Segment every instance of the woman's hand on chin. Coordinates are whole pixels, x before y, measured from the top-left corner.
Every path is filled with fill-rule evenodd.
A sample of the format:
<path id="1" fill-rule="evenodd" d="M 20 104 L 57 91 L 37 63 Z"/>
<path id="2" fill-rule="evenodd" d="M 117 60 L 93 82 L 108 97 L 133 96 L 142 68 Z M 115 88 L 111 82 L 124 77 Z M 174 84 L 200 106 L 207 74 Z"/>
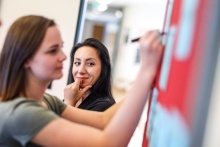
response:
<path id="1" fill-rule="evenodd" d="M 87 95 L 85 94 L 89 92 L 87 91 L 93 86 L 89 85 L 82 88 L 80 85 L 81 85 L 81 81 L 80 79 L 76 79 L 75 82 L 68 85 L 64 88 L 64 98 L 66 103 L 72 106 L 76 106 L 75 105 L 83 95 Z"/>

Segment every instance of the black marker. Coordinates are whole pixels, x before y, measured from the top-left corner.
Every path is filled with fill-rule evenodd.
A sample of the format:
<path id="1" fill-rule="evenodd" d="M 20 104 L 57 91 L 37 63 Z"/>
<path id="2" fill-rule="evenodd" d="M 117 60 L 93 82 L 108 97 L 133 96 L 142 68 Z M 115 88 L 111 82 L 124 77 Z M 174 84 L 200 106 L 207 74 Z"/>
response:
<path id="1" fill-rule="evenodd" d="M 131 42 L 135 42 L 139 41 L 141 37 L 137 37 L 139 38 L 132 39 Z M 166 33 L 165 32 L 161 32 L 160 35 L 165 35 Z"/>

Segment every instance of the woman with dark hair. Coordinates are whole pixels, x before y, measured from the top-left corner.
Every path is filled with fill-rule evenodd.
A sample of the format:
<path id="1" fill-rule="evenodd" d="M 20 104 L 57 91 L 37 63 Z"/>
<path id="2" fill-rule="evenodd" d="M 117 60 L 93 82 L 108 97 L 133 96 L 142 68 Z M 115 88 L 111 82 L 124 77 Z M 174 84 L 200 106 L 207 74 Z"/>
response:
<path id="1" fill-rule="evenodd" d="M 69 78 L 72 80 L 68 82 L 72 83 L 66 87 L 67 90 L 73 86 L 75 79 L 79 79 L 81 83 L 80 87 L 84 88 L 87 86 L 92 86 L 80 99 L 75 97 L 79 101 L 77 102 L 70 99 L 65 99 L 66 102 L 71 105 L 83 109 L 97 111 L 103 111 L 115 104 L 115 100 L 113 98 L 111 88 L 111 66 L 109 54 L 107 49 L 101 42 L 94 38 L 87 38 L 84 42 L 76 44 L 73 48 L 71 54 L 71 75 Z"/>
<path id="2" fill-rule="evenodd" d="M 11 147 L 20 147 L 41 146 L 64 147 L 69 146 L 73 147 L 86 146 L 95 146 L 99 147 L 112 146 L 127 146 L 133 134 L 141 116 L 147 98 L 148 92 L 154 80 L 161 57 L 162 51 L 161 38 L 158 31 L 152 31 L 143 36 L 140 41 L 140 52 L 141 62 L 139 72 L 133 86 L 127 94 L 125 99 L 103 112 L 97 112 L 80 109 L 67 105 L 57 98 L 44 92 L 52 80 L 61 78 L 63 74 L 62 71 L 63 61 L 67 58 L 62 49 L 63 42 L 60 33 L 53 20 L 40 16 L 31 15 L 22 17 L 15 21 L 9 29 L 5 40 L 0 58 L 0 138 L 0 146 Z M 85 92 L 87 89 L 80 87 L 80 83 L 77 79 L 74 95 L 78 95 L 77 90 Z"/>

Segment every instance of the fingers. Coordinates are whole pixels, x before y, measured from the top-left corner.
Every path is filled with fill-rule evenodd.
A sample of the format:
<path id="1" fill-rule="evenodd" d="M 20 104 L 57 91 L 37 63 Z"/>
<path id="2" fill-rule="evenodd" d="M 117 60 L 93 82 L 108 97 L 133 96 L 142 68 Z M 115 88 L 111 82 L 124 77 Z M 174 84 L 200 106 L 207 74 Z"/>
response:
<path id="1" fill-rule="evenodd" d="M 158 40 L 160 42 L 162 38 L 159 31 L 150 31 L 146 33 L 140 40 L 140 44 L 145 46 L 148 47 L 152 45 L 153 42 L 154 44 L 155 40 Z"/>
<path id="2" fill-rule="evenodd" d="M 144 70 L 147 69 L 151 69 L 152 73 L 155 73 L 159 64 L 161 57 L 163 48 L 162 43 L 162 37 L 159 31 L 148 31 L 140 40 L 140 50 L 141 66 Z"/>
<path id="3" fill-rule="evenodd" d="M 87 86 L 82 89 L 81 90 L 81 91 L 83 94 L 87 92 L 92 86 L 89 85 Z"/>
<path id="4" fill-rule="evenodd" d="M 74 85 L 76 85 L 79 89 L 81 86 L 82 82 L 83 81 L 77 78 L 76 79 L 74 83 Z"/>
<path id="5" fill-rule="evenodd" d="M 162 36 L 158 30 L 156 31 L 150 31 L 145 34 L 140 40 L 140 46 L 141 48 L 147 50 L 145 51 L 149 51 L 159 48 L 162 44 Z"/>
<path id="6" fill-rule="evenodd" d="M 65 87 L 64 92 L 64 98 L 72 102 L 72 103 L 76 103 L 88 90 L 93 86 L 89 85 L 88 85 L 84 87 L 81 87 L 82 83 L 82 80 L 80 79 L 75 79 L 75 82 L 70 84 Z"/>
<path id="7" fill-rule="evenodd" d="M 163 37 L 160 36 L 156 37 L 154 41 L 152 43 L 152 48 L 160 48 L 161 45 L 162 47 L 162 38 Z"/>

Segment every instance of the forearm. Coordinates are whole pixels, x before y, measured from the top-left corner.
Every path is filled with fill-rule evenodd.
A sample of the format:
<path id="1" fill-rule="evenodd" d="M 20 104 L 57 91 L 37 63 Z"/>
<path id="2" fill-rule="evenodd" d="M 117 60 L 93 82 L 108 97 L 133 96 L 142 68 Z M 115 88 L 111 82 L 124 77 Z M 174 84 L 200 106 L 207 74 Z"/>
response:
<path id="1" fill-rule="evenodd" d="M 103 121 L 103 127 L 104 129 L 111 120 L 115 114 L 124 102 L 124 98 L 118 102 L 102 113 Z"/>
<path id="2" fill-rule="evenodd" d="M 64 111 L 61 116 L 62 117 L 70 121 L 81 124 L 87 125 L 100 129 L 102 129 L 104 124 L 104 119 L 102 113 L 103 112 L 99 112 L 93 111 L 85 110 L 73 107 L 69 105 L 68 105 L 66 109 Z"/>
<path id="3" fill-rule="evenodd" d="M 147 95 L 152 83 L 154 78 L 154 74 L 144 72 L 140 72 L 137 76 L 137 78 L 135 82 L 129 92 L 128 94 L 127 92 L 126 98 L 121 107 L 112 119 L 108 126 L 106 127 L 105 132 L 110 137 L 114 137 L 114 141 L 116 144 L 112 145 L 115 146 L 126 146 L 130 139 L 138 123 L 147 99 Z M 139 98 L 135 102 L 134 98 Z M 117 137 L 119 136 L 124 136 L 122 137 Z M 124 116 L 127 115 L 127 117 Z M 117 144 L 117 143 L 119 143 L 121 144 Z"/>
<path id="4" fill-rule="evenodd" d="M 115 104 L 105 111 L 104 112 L 100 112 L 85 110 L 77 108 L 75 108 L 71 106 L 67 106 L 67 107 L 64 111 L 61 116 L 66 119 L 70 120 L 70 121 L 82 124 L 87 125 L 98 128 L 99 129 L 104 129 L 109 122 L 117 111 L 123 102 L 125 100 L 121 100 L 121 101 Z"/>

